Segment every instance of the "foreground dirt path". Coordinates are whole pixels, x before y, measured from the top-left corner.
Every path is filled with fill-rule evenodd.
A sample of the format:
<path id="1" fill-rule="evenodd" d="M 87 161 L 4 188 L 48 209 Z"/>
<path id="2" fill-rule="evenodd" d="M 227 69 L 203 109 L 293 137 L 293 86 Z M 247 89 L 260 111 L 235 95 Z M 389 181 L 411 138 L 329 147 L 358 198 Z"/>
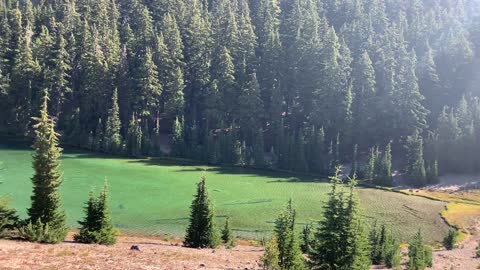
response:
<path id="1" fill-rule="evenodd" d="M 184 248 L 177 242 L 168 242 L 158 239 L 135 237 L 120 237 L 116 245 L 109 247 L 94 245 L 88 245 L 66 242 L 56 245 L 45 245 L 15 241 L 0 240 L 0 269 L 30 269 L 34 270 L 69 269 L 90 269 L 127 270 L 180 269 L 261 269 L 259 265 L 262 248 L 247 246 L 239 246 L 230 251 L 222 248 L 215 250 L 203 250 Z M 141 251 L 130 251 L 131 245 L 137 245 Z"/>
<path id="2" fill-rule="evenodd" d="M 463 243 L 459 245 L 459 248 L 449 251 L 439 251 L 434 253 L 434 267 L 431 269 L 438 270 L 471 270 L 480 269 L 480 259 L 475 257 L 476 253 L 476 248 L 480 239 L 480 235 L 476 235 L 471 237 Z"/>

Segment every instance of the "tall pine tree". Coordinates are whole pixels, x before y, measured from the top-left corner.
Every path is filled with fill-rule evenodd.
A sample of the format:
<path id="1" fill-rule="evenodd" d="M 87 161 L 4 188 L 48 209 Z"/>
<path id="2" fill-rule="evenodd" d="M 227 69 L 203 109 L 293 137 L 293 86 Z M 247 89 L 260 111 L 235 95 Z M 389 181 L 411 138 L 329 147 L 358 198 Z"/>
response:
<path id="1" fill-rule="evenodd" d="M 61 153 L 62 149 L 58 146 L 59 142 L 59 135 L 55 130 L 55 122 L 48 114 L 48 95 L 45 90 L 39 118 L 33 118 L 37 122 L 34 127 L 36 137 L 33 146 L 35 153 L 33 159 L 34 176 L 32 177 L 33 189 L 33 193 L 31 197 L 31 207 L 27 210 L 30 224 L 22 230 L 22 234 L 27 240 L 50 243 L 57 243 L 63 241 L 66 236 L 68 230 L 66 226 L 66 217 L 65 213 L 61 208 L 59 189 L 62 182 L 62 176 L 59 170 Z"/>

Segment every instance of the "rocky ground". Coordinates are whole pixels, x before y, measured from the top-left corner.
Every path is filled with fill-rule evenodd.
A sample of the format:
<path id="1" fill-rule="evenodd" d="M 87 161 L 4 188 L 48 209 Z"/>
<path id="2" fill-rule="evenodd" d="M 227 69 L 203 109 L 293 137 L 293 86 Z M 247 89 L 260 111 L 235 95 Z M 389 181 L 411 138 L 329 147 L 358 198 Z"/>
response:
<path id="1" fill-rule="evenodd" d="M 178 241 L 166 241 L 155 238 L 131 237 L 120 237 L 116 245 L 109 247 L 94 245 L 77 244 L 69 241 L 56 245 L 46 245 L 16 241 L 0 240 L 0 269 L 30 269 L 34 270 L 69 269 L 90 269 L 127 270 L 180 269 L 261 269 L 259 264 L 262 253 L 262 248 L 245 245 L 241 245 L 231 250 L 221 248 L 216 250 L 204 250 L 184 248 Z M 131 250 L 131 246 L 139 246 L 139 251 Z"/>
<path id="2" fill-rule="evenodd" d="M 215 250 L 208 249 L 202 250 L 181 247 L 181 243 L 175 240 L 167 241 L 157 238 L 135 237 L 119 237 L 119 242 L 115 245 L 110 247 L 79 244 L 69 241 L 56 245 L 46 245 L 16 241 L 0 240 L 0 269 L 25 269 L 40 270 L 63 269 L 67 270 L 74 269 L 143 270 L 166 269 L 262 269 L 260 259 L 263 252 L 262 247 L 257 247 L 244 243 L 231 250 L 222 248 Z M 480 269 L 480 259 L 475 258 L 475 248 L 480 237 L 476 236 L 468 239 L 457 249 L 450 251 L 434 251 L 434 265 L 433 270 L 471 270 Z M 131 246 L 138 246 L 139 251 L 131 250 Z M 384 269 L 381 267 L 372 267 L 372 269 Z"/>
<path id="3" fill-rule="evenodd" d="M 468 239 L 463 243 L 459 245 L 459 248 L 449 251 L 438 251 L 434 253 L 434 265 L 433 270 L 471 270 L 480 269 L 480 259 L 475 257 L 476 252 L 475 251 L 479 241 L 480 237 L 478 235 Z"/>

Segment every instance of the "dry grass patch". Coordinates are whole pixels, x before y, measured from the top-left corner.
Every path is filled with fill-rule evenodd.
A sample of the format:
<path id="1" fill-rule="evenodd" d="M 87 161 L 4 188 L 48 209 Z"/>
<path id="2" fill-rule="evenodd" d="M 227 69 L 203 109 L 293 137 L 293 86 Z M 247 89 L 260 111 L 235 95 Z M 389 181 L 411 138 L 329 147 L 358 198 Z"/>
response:
<path id="1" fill-rule="evenodd" d="M 480 205 L 476 205 L 459 203 L 450 203 L 446 206 L 446 210 L 442 211 L 442 216 L 448 223 L 460 230 L 459 238 L 456 240 L 460 241 L 464 240 L 468 235 L 478 233 L 478 226 L 480 219 Z"/>
<path id="2" fill-rule="evenodd" d="M 410 195 L 414 195 L 432 199 L 442 201 L 449 202 L 453 202 L 467 204 L 480 205 L 480 190 L 456 191 L 445 191 L 427 190 L 429 189 L 423 190 L 402 190 L 403 193 Z"/>
<path id="3" fill-rule="evenodd" d="M 427 189 L 415 190 L 409 189 L 411 190 L 402 190 L 401 192 L 409 195 L 413 195 L 440 201 L 449 202 L 441 213 L 442 218 L 451 226 L 456 228 L 459 233 L 456 240 L 458 242 L 462 242 L 467 239 L 469 235 L 477 234 L 480 223 L 480 190 L 465 190 L 457 191 L 439 190 Z"/>
<path id="4" fill-rule="evenodd" d="M 70 249 L 63 249 L 57 253 L 56 256 L 59 257 L 63 257 L 70 256 L 74 255 L 74 251 L 73 253 Z"/>

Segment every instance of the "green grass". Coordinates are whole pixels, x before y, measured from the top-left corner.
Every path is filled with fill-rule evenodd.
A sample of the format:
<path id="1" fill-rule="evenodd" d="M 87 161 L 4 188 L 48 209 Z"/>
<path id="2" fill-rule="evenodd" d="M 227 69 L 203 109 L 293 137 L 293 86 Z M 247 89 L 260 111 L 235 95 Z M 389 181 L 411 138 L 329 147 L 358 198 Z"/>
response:
<path id="1" fill-rule="evenodd" d="M 289 198 L 292 198 L 298 213 L 298 221 L 299 225 L 320 220 L 323 206 L 330 186 L 316 178 L 263 171 L 234 168 L 221 168 L 180 164 L 171 161 L 153 160 L 135 160 L 115 158 L 78 151 L 66 151 L 63 158 L 64 183 L 61 190 L 69 224 L 73 227 L 77 226 L 76 221 L 83 217 L 82 208 L 90 190 L 94 189 L 99 191 L 106 176 L 110 184 L 112 217 L 116 226 L 122 231 L 155 235 L 166 235 L 183 236 L 188 221 L 189 207 L 195 191 L 195 185 L 203 171 L 206 170 L 209 192 L 214 202 L 219 223 L 223 223 L 225 217 L 230 215 L 235 234 L 248 238 L 260 238 L 269 234 L 272 229 L 274 220 Z M 440 241 L 448 228 L 438 214 L 445 208 L 445 203 L 381 190 L 359 188 L 358 192 L 367 222 L 372 223 L 376 220 L 391 226 L 395 235 L 406 242 L 420 227 L 429 241 Z M 31 161 L 31 152 L 25 147 L 15 147 L 1 139 L 0 144 L 0 181 L 0 195 L 10 195 L 13 205 L 24 218 L 30 202 L 31 186 L 30 178 L 32 174 Z"/>

